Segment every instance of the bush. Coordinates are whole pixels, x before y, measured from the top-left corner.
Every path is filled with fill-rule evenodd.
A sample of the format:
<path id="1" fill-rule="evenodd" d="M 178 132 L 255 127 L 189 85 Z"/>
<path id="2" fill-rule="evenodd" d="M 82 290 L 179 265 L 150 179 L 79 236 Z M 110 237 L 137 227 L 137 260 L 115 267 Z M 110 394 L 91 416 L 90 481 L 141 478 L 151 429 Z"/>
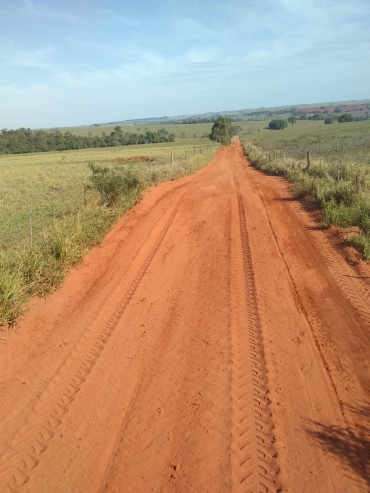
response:
<path id="1" fill-rule="evenodd" d="M 110 206 L 112 206 L 118 202 L 121 196 L 128 193 L 132 190 L 138 190 L 140 187 L 140 181 L 138 175 L 131 169 L 119 169 L 113 170 L 102 166 L 89 163 L 89 167 L 92 171 L 92 175 L 90 178 L 93 187 L 100 193 L 101 199 L 101 203 Z"/>
<path id="2" fill-rule="evenodd" d="M 344 113 L 343 115 L 342 113 L 338 119 L 339 124 L 340 123 L 347 122 L 352 122 L 354 120 L 353 115 L 348 113 Z"/>
<path id="3" fill-rule="evenodd" d="M 284 119 L 274 119 L 270 121 L 268 127 L 273 130 L 285 129 L 288 125 L 288 121 Z"/>
<path id="4" fill-rule="evenodd" d="M 324 123 L 327 124 L 331 124 L 333 123 L 333 119 L 331 117 L 327 117 L 326 119 L 325 117 Z"/>

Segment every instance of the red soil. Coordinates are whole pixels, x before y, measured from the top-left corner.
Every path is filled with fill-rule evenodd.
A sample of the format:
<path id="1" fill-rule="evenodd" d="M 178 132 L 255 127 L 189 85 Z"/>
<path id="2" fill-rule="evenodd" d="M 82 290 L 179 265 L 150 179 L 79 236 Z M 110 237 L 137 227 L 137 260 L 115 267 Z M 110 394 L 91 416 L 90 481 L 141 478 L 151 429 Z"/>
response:
<path id="1" fill-rule="evenodd" d="M 319 107 L 300 108 L 298 109 L 298 113 L 322 113 L 326 110 L 330 113 L 334 113 L 334 111 L 337 107 L 341 109 L 343 113 L 351 111 L 357 111 L 366 108 L 366 105 L 361 104 L 359 105 L 339 105 L 327 106 L 323 108 Z"/>
<path id="2" fill-rule="evenodd" d="M 123 162 L 141 162 L 152 161 L 155 159 L 145 156 L 134 156 L 126 158 L 121 157 L 115 158 L 114 161 Z"/>
<path id="3" fill-rule="evenodd" d="M 327 493 L 369 491 L 370 351 L 370 268 L 363 261 L 350 265 L 308 212 L 290 197 L 285 180 L 263 175 L 249 166 L 237 140 L 230 147 L 222 148 L 207 167 L 193 176 L 152 188 L 68 277 L 61 289 L 46 299 L 35 300 L 19 326 L 1 341 L 0 410 L 0 492 L 8 492 L 226 492 L 278 491 Z"/>

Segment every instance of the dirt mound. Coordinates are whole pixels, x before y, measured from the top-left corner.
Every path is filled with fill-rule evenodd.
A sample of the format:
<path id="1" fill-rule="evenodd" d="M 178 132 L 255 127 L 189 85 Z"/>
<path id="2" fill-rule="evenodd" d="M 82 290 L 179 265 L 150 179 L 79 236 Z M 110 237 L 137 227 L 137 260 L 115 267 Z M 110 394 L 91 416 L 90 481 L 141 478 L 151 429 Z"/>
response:
<path id="1" fill-rule="evenodd" d="M 151 163 L 155 159 L 147 156 L 133 156 L 127 158 L 121 157 L 115 158 L 114 161 L 119 162 L 145 162 L 150 161 Z"/>

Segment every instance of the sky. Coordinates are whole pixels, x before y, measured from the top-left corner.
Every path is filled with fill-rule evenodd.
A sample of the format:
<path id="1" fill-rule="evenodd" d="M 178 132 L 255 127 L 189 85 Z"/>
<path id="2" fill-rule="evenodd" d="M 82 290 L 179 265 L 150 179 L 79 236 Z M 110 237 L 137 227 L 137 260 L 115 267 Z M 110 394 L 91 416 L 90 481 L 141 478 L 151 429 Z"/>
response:
<path id="1" fill-rule="evenodd" d="M 182 115 L 262 107 L 370 98 L 370 0 L 55 0 L 0 0 L 0 128 L 39 128 L 73 126 L 138 118 Z"/>

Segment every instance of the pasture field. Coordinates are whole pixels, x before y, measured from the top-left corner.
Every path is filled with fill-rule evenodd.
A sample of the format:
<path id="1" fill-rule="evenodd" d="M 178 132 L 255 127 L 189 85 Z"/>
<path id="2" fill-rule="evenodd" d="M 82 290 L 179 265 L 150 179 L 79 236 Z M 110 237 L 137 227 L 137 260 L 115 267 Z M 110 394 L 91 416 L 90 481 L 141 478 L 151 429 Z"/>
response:
<path id="1" fill-rule="evenodd" d="M 163 128 L 174 134 L 177 142 L 179 145 L 184 140 L 188 142 L 191 139 L 197 141 L 203 137 L 203 140 L 208 140 L 203 136 L 211 134 L 212 123 L 196 123 L 192 124 L 178 124 L 142 125 L 121 125 L 123 132 L 143 134 L 148 130 L 155 132 Z M 82 136 L 97 135 L 101 136 L 103 130 L 108 136 L 113 130 L 116 125 L 108 125 L 95 127 L 91 126 L 81 127 L 76 127 L 60 128 L 60 131 L 64 133 L 68 131 L 76 135 Z M 241 133 L 255 133 L 267 126 L 267 121 L 244 121 L 234 123 L 242 128 Z"/>
<path id="2" fill-rule="evenodd" d="M 204 166 L 213 156 L 219 147 L 207 139 L 181 139 L 181 142 L 157 144 L 16 155 L 0 156 L 0 325 L 14 321 L 21 312 L 24 303 L 34 295 L 43 295 L 57 287 L 70 267 L 80 260 L 85 252 L 99 241 L 122 213 L 132 206 L 146 187 L 192 173 Z M 102 206 L 99 201 L 100 196 L 97 190 L 86 187 L 91 183 L 89 163 L 106 167 L 123 174 L 128 168 L 133 172 L 139 185 L 130 190 L 112 207 Z M 175 159 L 171 163 L 171 153 Z"/>
<path id="3" fill-rule="evenodd" d="M 359 228 L 345 240 L 360 250 L 366 259 L 370 259 L 370 121 L 325 125 L 322 121 L 299 121 L 292 127 L 276 131 L 265 131 L 255 135 L 251 134 L 243 137 L 244 149 L 253 165 L 266 172 L 285 176 L 293 182 L 298 196 L 315 201 L 322 209 L 324 223 L 328 226 L 336 225 L 345 228 Z M 307 151 L 310 151 L 310 167 L 307 166 Z"/>
<path id="4" fill-rule="evenodd" d="M 298 120 L 293 127 L 290 125 L 286 129 L 279 131 L 262 129 L 261 133 L 255 134 L 244 135 L 245 140 L 251 141 L 259 147 L 267 151 L 277 152 L 284 152 L 286 156 L 296 159 L 301 159 L 308 149 L 312 156 L 333 163 L 350 163 L 362 165 L 366 164 L 370 165 L 370 121 L 364 121 L 344 123 L 335 123 L 326 125 L 323 121 L 312 121 Z"/>
<path id="5" fill-rule="evenodd" d="M 165 143 L 161 144 L 75 150 L 68 151 L 0 156 L 0 249 L 16 244 L 29 235 L 29 220 L 31 212 L 34 235 L 55 219 L 72 213 L 85 202 L 90 203 L 96 196 L 96 192 L 87 188 L 90 172 L 87 166 L 89 162 L 110 167 L 123 166 L 118 159 L 142 156 L 155 161 L 136 161 L 124 166 L 133 166 L 145 177 L 145 171 L 157 169 L 157 172 L 173 174 L 178 163 L 185 163 L 185 155 L 188 160 L 198 155 L 201 149 L 205 150 L 206 146 L 213 145 L 208 139 L 182 139 L 177 143 Z M 171 172 L 166 165 L 171 163 L 171 152 L 176 162 Z"/>

